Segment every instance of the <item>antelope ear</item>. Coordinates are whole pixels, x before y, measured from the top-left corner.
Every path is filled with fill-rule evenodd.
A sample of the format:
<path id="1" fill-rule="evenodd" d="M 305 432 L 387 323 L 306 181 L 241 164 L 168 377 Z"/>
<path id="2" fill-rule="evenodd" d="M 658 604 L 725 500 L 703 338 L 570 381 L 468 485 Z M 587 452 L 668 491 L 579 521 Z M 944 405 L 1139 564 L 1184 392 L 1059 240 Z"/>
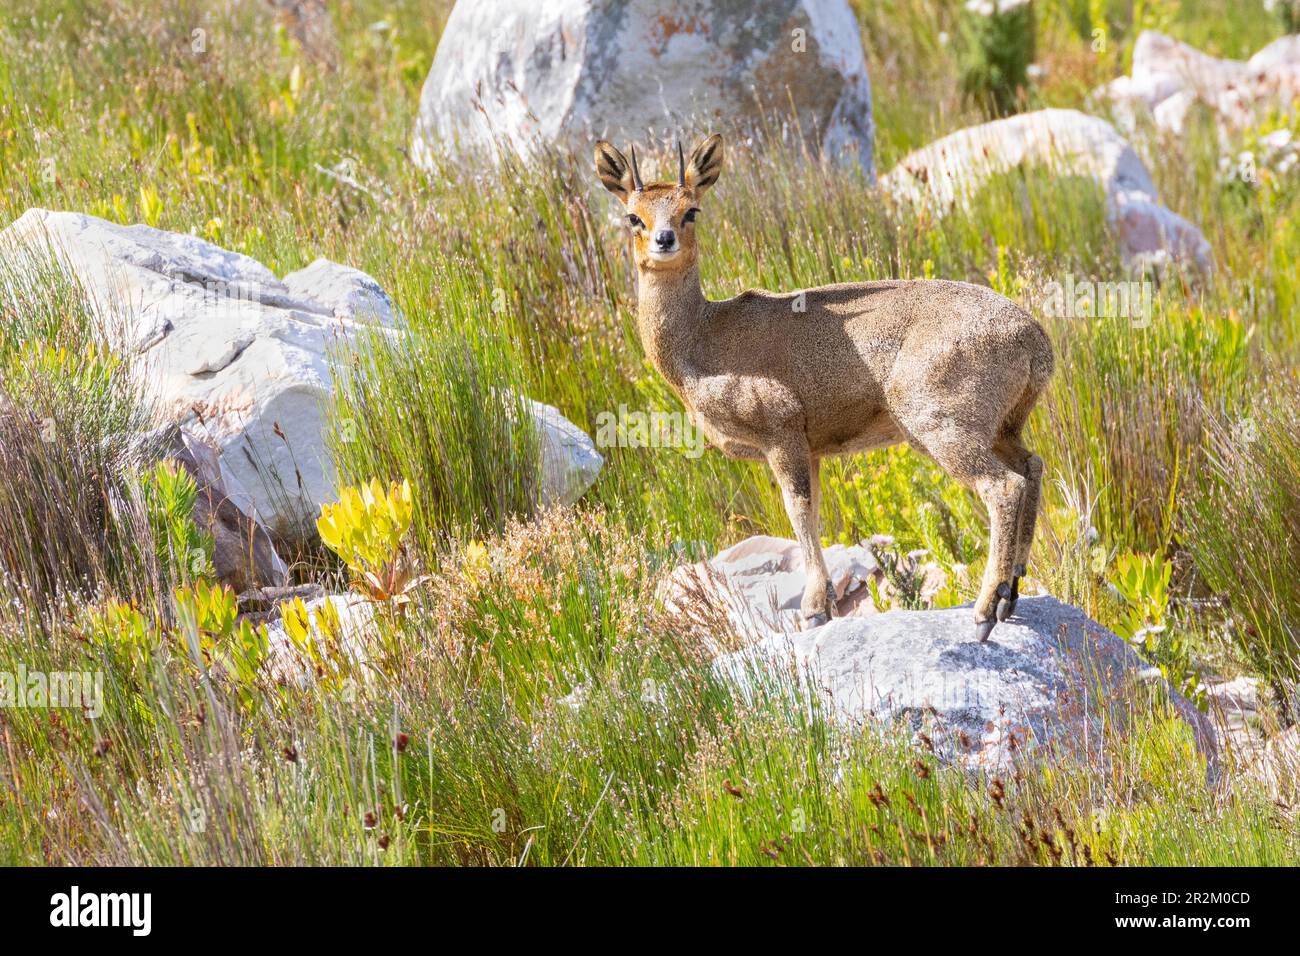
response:
<path id="1" fill-rule="evenodd" d="M 686 183 L 701 194 L 714 184 L 720 175 L 723 157 L 723 137 L 719 134 L 714 134 L 695 148 L 686 166 L 685 179 Z"/>
<path id="2" fill-rule="evenodd" d="M 624 156 L 611 144 L 603 140 L 598 140 L 595 145 L 594 155 L 596 170 L 601 181 L 607 190 L 626 202 L 633 188 L 633 173 L 630 165 Z"/>

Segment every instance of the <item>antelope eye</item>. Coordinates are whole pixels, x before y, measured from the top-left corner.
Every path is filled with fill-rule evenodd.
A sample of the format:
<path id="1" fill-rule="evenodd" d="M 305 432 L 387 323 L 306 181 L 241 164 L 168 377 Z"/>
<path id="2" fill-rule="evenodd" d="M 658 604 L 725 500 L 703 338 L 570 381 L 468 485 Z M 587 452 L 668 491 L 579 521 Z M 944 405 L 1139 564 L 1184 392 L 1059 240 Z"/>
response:
<path id="1" fill-rule="evenodd" d="M 691 223 L 695 222 L 697 215 L 700 211 L 699 209 L 693 207 L 686 212 L 683 217 L 683 223 Z"/>
<path id="2" fill-rule="evenodd" d="M 628 225 L 634 228 L 644 228 L 644 223 L 636 214 L 628 214 L 627 219 Z"/>

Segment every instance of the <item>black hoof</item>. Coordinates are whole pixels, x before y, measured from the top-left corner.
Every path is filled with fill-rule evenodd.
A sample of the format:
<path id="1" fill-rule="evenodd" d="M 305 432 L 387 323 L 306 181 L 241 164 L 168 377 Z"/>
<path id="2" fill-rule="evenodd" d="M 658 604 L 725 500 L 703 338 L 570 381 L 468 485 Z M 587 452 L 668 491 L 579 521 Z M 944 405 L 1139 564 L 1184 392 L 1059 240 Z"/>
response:
<path id="1" fill-rule="evenodd" d="M 1020 577 L 1016 576 L 1012 580 L 1006 615 L 1010 617 L 1015 611 L 1019 596 L 1019 583 Z"/>
<path id="2" fill-rule="evenodd" d="M 996 607 L 995 614 L 996 620 L 999 622 L 1005 621 L 1010 615 L 1012 607 L 1012 602 L 1011 598 L 1012 592 L 1011 587 L 1008 583 L 1004 582 L 998 585 L 997 592 L 998 602 Z"/>
<path id="3" fill-rule="evenodd" d="M 803 615 L 802 620 L 802 629 L 806 631 L 827 624 L 830 619 L 830 615 L 825 612 L 819 612 L 811 615 Z"/>
<path id="4" fill-rule="evenodd" d="M 987 642 L 991 633 L 996 625 L 996 621 L 991 619 L 986 621 L 976 622 L 975 629 L 976 640 L 981 643 Z"/>

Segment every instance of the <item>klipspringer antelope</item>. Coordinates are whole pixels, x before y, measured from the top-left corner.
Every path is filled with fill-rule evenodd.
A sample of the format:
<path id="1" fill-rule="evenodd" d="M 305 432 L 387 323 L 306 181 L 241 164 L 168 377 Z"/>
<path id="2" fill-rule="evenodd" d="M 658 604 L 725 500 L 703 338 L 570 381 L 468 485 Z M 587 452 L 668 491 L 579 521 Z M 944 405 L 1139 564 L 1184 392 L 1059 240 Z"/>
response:
<path id="1" fill-rule="evenodd" d="M 722 138 L 714 134 L 685 158 L 679 143 L 677 181 L 643 184 L 634 147 L 629 161 L 607 141 L 595 144 L 595 162 L 600 181 L 623 203 L 638 280 L 638 328 L 649 359 L 681 399 L 695 425 L 729 457 L 766 461 L 777 479 L 807 570 L 800 612 L 807 627 L 826 622 L 833 613 L 834 596 L 819 539 L 819 464 L 826 457 L 906 442 L 978 494 L 987 508 L 990 528 L 989 557 L 974 608 L 976 639 L 986 641 L 996 624 L 1014 612 L 1031 547 L 1042 482 L 1042 460 L 1021 441 L 1025 421 L 1051 376 L 1054 362 L 1050 340 L 1039 323 L 1016 304 L 988 288 L 957 281 L 902 280 L 838 284 L 786 293 L 751 290 L 727 300 L 707 301 L 700 287 L 696 230 L 702 196 L 718 181 L 724 153 Z"/>

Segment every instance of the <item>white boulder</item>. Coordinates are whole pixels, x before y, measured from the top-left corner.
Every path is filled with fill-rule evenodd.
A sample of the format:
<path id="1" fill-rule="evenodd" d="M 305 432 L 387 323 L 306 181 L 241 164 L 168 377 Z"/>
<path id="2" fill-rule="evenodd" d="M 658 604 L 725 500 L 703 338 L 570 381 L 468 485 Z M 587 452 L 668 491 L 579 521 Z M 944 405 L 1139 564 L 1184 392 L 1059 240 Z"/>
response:
<path id="1" fill-rule="evenodd" d="M 526 155 L 539 142 L 555 143 L 586 156 L 595 137 L 665 147 L 678 135 L 685 141 L 722 128 L 757 126 L 768 117 L 834 158 L 855 160 L 872 173 L 873 133 L 870 88 L 858 23 L 846 0 L 774 0 L 760 4 L 697 0 L 638 0 L 637 4 L 583 0 L 461 0 L 451 12 L 422 93 L 411 155 L 419 165 L 429 167 L 436 151 L 489 147 L 501 139 Z"/>
<path id="2" fill-rule="evenodd" d="M 289 543 L 312 538 L 320 504 L 335 499 L 336 474 L 323 430 L 332 386 L 331 351 L 354 340 L 363 328 L 400 336 L 400 318 L 390 298 L 373 278 L 357 270 L 321 259 L 281 280 L 258 261 L 193 237 L 139 225 L 123 226 L 83 214 L 30 209 L 0 234 L 0 255 L 50 252 L 59 258 L 81 284 L 93 306 L 138 357 L 136 367 L 163 420 L 180 423 L 213 441 L 220 451 L 222 468 L 251 499 L 237 504 Z M 541 469 L 544 500 L 571 502 L 594 480 L 600 459 L 589 439 L 580 456 L 583 434 L 569 423 L 560 438 L 559 412 L 533 414 L 543 435 Z"/>
<path id="3" fill-rule="evenodd" d="M 374 323 L 387 327 L 394 327 L 399 319 L 392 301 L 380 284 L 365 272 L 318 257 L 307 267 L 285 276 L 284 283 L 289 292 L 308 301 L 317 301 L 329 305 L 335 318 L 341 320 Z"/>
<path id="4" fill-rule="evenodd" d="M 572 504 L 595 482 L 603 465 L 604 460 L 589 436 L 553 406 L 525 398 L 525 405 L 533 421 L 538 442 L 541 461 L 540 503 L 544 507 L 556 504 Z"/>
<path id="5" fill-rule="evenodd" d="M 940 216 L 965 203 L 993 176 L 1023 165 L 1037 164 L 1061 174 L 1094 178 L 1104 189 L 1107 221 L 1118 235 L 1121 258 L 1131 268 L 1159 267 L 1170 261 L 1208 270 L 1212 266 L 1210 246 L 1199 228 L 1161 204 L 1149 172 L 1129 143 L 1107 122 L 1074 110 L 1044 109 L 959 130 L 907 155 L 880 182 L 882 188 L 900 201 L 926 205 Z"/>
<path id="6" fill-rule="evenodd" d="M 1300 37 L 1292 35 L 1275 40 L 1246 61 L 1217 58 L 1156 31 L 1144 31 L 1134 45 L 1131 76 L 1116 79 L 1096 90 L 1096 98 L 1110 105 L 1118 123 L 1131 132 L 1136 128 L 1138 115 L 1150 116 L 1159 131 L 1181 136 L 1188 111 L 1195 102 L 1206 104 L 1217 118 L 1222 135 L 1237 133 L 1264 118 L 1272 110 L 1288 111 L 1300 92 Z"/>

